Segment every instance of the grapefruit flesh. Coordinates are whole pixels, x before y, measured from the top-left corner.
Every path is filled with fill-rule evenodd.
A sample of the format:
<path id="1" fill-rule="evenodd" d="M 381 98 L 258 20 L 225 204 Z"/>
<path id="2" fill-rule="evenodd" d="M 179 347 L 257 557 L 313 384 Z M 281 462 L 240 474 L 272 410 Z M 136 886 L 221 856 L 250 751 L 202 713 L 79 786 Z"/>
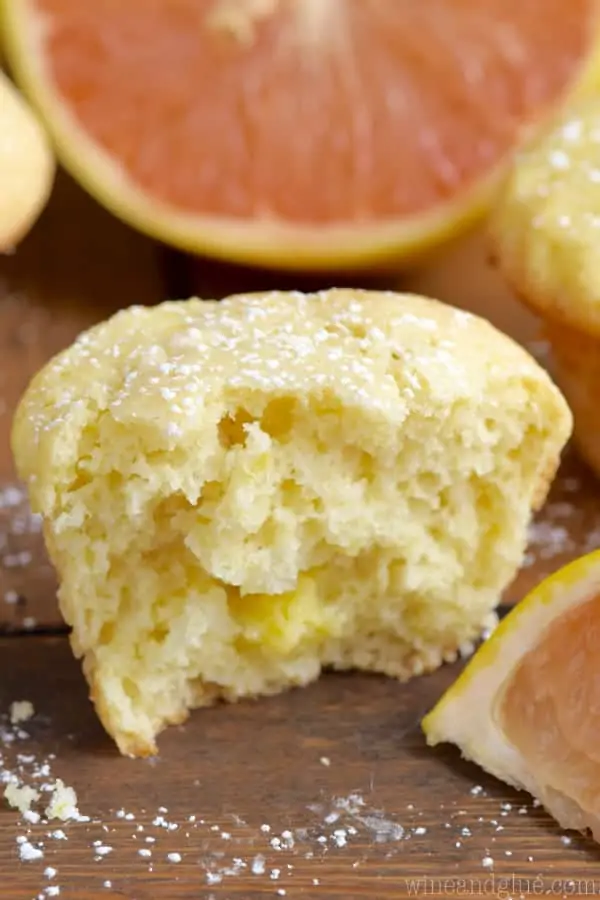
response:
<path id="1" fill-rule="evenodd" d="M 328 0 L 93 0 L 3 0 L 7 51 L 17 78 L 41 109 L 65 163 L 96 197 L 133 224 L 177 245 L 243 261 L 310 264 L 362 263 L 392 253 L 401 256 L 459 229 L 484 207 L 492 178 L 526 129 L 590 74 L 597 33 L 597 0 Z"/>
<path id="2" fill-rule="evenodd" d="M 600 644 L 600 595 L 565 613 L 559 620 L 552 622 L 536 647 L 522 661 L 508 683 L 499 711 L 501 724 L 509 740 L 539 773 L 539 777 L 582 807 L 600 814 L 600 671 L 598 664 L 598 648 Z"/>
<path id="3" fill-rule="evenodd" d="M 460 748 L 464 756 L 499 778 L 536 796 L 564 828 L 592 831 L 594 838 L 600 842 L 600 669 L 598 658 L 600 639 L 600 549 L 569 564 L 546 579 L 512 610 L 478 651 L 422 724 L 429 745 L 450 741 Z"/>

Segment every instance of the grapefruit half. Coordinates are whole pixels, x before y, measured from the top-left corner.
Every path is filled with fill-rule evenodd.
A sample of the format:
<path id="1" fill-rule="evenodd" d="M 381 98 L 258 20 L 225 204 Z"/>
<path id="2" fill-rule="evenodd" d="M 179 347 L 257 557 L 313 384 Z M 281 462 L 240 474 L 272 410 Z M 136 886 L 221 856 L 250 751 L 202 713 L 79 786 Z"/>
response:
<path id="1" fill-rule="evenodd" d="M 452 742 L 460 748 L 464 756 L 514 787 L 525 789 L 539 799 L 564 829 L 591 830 L 596 840 L 600 842 L 600 661 L 597 653 L 600 639 L 600 550 L 572 562 L 545 580 L 509 614 L 480 648 L 454 684 L 422 722 L 428 743 Z"/>
<path id="2" fill-rule="evenodd" d="M 500 170 L 525 131 L 576 89 L 597 79 L 598 0 L 243 0 L 2 0 L 6 53 L 16 78 L 43 116 L 65 167 L 105 206 L 137 228 L 177 247 L 233 261 L 299 269 L 357 268 L 393 258 L 402 259 L 455 234 L 484 212 Z"/>

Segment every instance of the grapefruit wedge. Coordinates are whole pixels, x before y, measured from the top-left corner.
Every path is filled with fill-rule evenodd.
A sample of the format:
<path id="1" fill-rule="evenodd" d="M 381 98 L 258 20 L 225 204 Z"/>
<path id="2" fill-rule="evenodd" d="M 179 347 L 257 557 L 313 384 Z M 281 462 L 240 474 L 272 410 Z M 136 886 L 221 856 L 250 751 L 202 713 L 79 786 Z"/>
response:
<path id="1" fill-rule="evenodd" d="M 596 840 L 600 841 L 600 636 L 600 551 L 596 551 L 564 567 L 541 584 L 507 616 L 471 660 L 461 675 L 422 723 L 429 745 L 450 741 L 459 747 L 465 756 L 505 782 L 528 791 L 541 801 L 564 829 L 591 830 Z"/>
<path id="2" fill-rule="evenodd" d="M 243 0 L 2 0 L 6 52 L 16 79 L 41 112 L 64 164 L 99 201 L 140 230 L 181 248 L 234 261 L 290 268 L 357 268 L 393 258 L 403 259 L 461 231 L 485 210 L 499 171 L 526 130 L 577 88 L 597 80 L 598 0 Z"/>

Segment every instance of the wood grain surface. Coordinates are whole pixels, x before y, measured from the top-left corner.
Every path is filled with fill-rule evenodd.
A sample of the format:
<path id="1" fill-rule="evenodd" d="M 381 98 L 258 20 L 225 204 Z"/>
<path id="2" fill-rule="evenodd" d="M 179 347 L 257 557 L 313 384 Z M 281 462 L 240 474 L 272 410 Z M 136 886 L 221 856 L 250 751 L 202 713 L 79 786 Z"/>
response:
<path id="1" fill-rule="evenodd" d="M 0 896 L 15 900 L 37 897 L 226 900 L 278 897 L 342 900 L 420 896 L 562 897 L 600 895 L 600 867 L 597 847 L 583 838 L 565 835 L 525 796 L 519 795 L 462 761 L 452 748 L 426 749 L 419 720 L 456 676 L 460 663 L 404 686 L 380 677 L 328 675 L 309 688 L 266 700 L 198 712 L 183 727 L 170 729 L 160 740 L 160 756 L 150 762 L 121 759 L 95 719 L 77 661 L 73 660 L 55 600 L 55 580 L 45 556 L 38 524 L 13 473 L 8 440 L 11 415 L 24 386 L 40 365 L 86 327 L 128 303 L 155 303 L 168 296 L 222 296 L 228 292 L 295 286 L 311 288 L 339 282 L 277 276 L 175 258 L 119 225 L 62 176 L 49 209 L 17 254 L 0 262 L 0 633 L 0 779 L 19 771 L 26 783 L 45 784 L 58 777 L 76 788 L 83 821 L 64 824 L 25 823 L 14 810 L 0 807 Z M 537 323 L 508 295 L 487 262 L 483 236 L 475 234 L 407 276 L 362 280 L 362 285 L 423 291 L 484 315 L 546 358 Z M 531 544 L 524 566 L 503 601 L 514 604 L 533 584 L 568 560 L 600 545 L 600 486 L 569 449 L 549 500 L 531 530 Z M 11 725 L 7 713 L 11 703 L 25 698 L 35 704 L 36 715 L 21 727 Z M 27 863 L 20 860 L 19 841 L 25 840 L 44 855 Z"/>
<path id="2" fill-rule="evenodd" d="M 62 826 L 67 841 L 56 835 L 57 823 L 25 826 L 11 810 L 0 813 L 0 868 L 13 900 L 29 900 L 51 883 L 61 886 L 61 897 L 148 900 L 249 900 L 278 896 L 335 900 L 461 895 L 507 898 L 539 894 L 540 878 L 547 896 L 580 895 L 565 883 L 600 885 L 597 846 L 574 836 L 567 847 L 557 826 L 529 800 L 460 760 L 453 748 L 428 749 L 420 732 L 419 720 L 458 673 L 455 665 L 404 686 L 379 677 L 328 675 L 315 685 L 274 698 L 200 711 L 186 725 L 163 734 L 158 758 L 148 762 L 120 759 L 98 724 L 87 701 L 84 685 L 64 639 L 37 636 L 0 639 L 0 708 L 23 696 L 33 701 L 38 714 L 24 728 L 25 737 L 4 751 L 6 766 L 14 764 L 17 753 L 32 761 L 22 767 L 28 772 L 48 759 L 52 777 L 60 777 L 77 789 L 81 813 L 92 821 Z M 19 864 L 17 839 L 25 834 L 34 847 L 42 846 L 44 859 Z M 48 865 L 58 872 L 52 880 L 43 874 Z M 528 888 L 514 891 L 513 878 Z"/>

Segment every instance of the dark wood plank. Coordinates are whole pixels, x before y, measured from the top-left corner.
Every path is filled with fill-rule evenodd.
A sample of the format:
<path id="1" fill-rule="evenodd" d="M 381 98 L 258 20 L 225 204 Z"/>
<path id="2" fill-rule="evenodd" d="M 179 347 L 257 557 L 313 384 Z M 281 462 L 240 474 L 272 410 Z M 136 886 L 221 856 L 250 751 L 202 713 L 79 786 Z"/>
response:
<path id="1" fill-rule="evenodd" d="M 440 897 L 459 892 L 462 880 L 482 887 L 464 893 L 505 897 L 534 894 L 533 881 L 539 877 L 545 893 L 562 896 L 555 888 L 559 880 L 593 881 L 600 892 L 597 845 L 575 836 L 567 847 L 557 826 L 529 800 L 460 760 L 453 748 L 427 749 L 420 731 L 419 719 L 457 674 L 458 664 L 403 686 L 381 677 L 327 675 L 318 684 L 271 699 L 198 711 L 186 725 L 167 732 L 160 741 L 161 756 L 151 762 L 120 759 L 94 717 L 77 664 L 71 658 L 64 638 L 23 637 L 0 640 L 0 711 L 16 699 L 30 699 L 38 712 L 24 727 L 24 739 L 1 745 L 5 770 L 12 770 L 18 753 L 35 759 L 22 766 L 28 773 L 47 758 L 52 773 L 77 788 L 81 813 L 90 817 L 90 823 L 25 825 L 14 811 L 0 809 L 0 871 L 4 876 L 3 895 L 18 900 L 34 897 L 52 882 L 43 874 L 46 866 L 54 867 L 61 897 L 193 900 L 278 897 L 338 900 L 400 898 L 420 893 Z M 23 863 L 18 860 L 17 838 L 43 843 L 44 859 Z M 507 886 L 511 878 L 527 880 L 531 888 L 519 892 Z M 112 850 L 99 859 L 94 840 Z M 47 835 L 62 826 L 67 841 Z M 151 850 L 151 856 L 140 856 L 139 849 Z M 564 887 L 567 895 L 583 893 Z"/>
<path id="2" fill-rule="evenodd" d="M 37 622 L 42 628 L 60 624 L 55 598 L 55 584 L 44 554 L 37 521 L 30 516 L 23 493 L 16 483 L 9 444 L 11 415 L 29 379 L 50 357 L 70 343 L 79 332 L 124 306 L 133 303 L 155 303 L 166 297 L 158 250 L 153 244 L 119 223 L 90 199 L 65 176 L 61 174 L 48 207 L 32 232 L 14 254 L 0 260 L 0 494 L 0 628 L 13 624 Z M 24 599 L 19 603 L 4 603 L 6 595 L 12 601 L 18 596 Z"/>

